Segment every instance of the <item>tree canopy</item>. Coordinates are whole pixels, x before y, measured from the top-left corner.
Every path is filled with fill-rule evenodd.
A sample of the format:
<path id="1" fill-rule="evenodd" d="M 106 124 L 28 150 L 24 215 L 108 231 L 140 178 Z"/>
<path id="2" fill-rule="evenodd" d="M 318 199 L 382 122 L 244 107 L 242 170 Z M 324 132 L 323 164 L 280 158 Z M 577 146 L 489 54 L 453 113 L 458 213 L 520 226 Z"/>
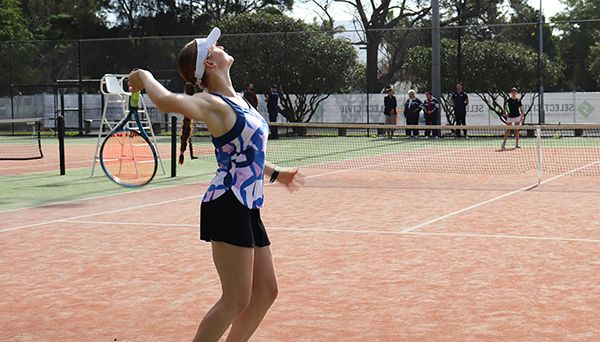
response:
<path id="1" fill-rule="evenodd" d="M 407 56 L 410 51 L 431 46 L 431 24 L 430 1 L 424 0 L 395 2 L 388 0 L 309 0 L 320 7 L 322 23 L 308 24 L 295 20 L 247 25 L 227 28 L 231 33 L 273 33 L 272 46 L 266 46 L 279 73 L 273 79 L 291 93 L 301 88 L 323 87 L 326 93 L 347 91 L 350 85 L 357 91 L 365 90 L 365 83 L 369 85 L 368 92 L 377 92 L 387 85 L 404 81 L 416 81 L 408 71 Z M 52 81 L 59 77 L 73 77 L 77 67 L 73 58 L 77 50 L 73 39 L 129 37 L 135 39 L 152 36 L 201 36 L 207 34 L 212 26 L 227 25 L 235 15 L 281 15 L 293 9 L 294 0 L 147 0 L 0 0 L 0 39 L 13 41 L 32 40 L 50 40 L 56 43 L 11 44 L 0 53 L 3 65 L 11 65 L 6 60 L 18 61 L 14 67 L 15 81 Z M 460 61 L 459 47 L 468 51 L 467 41 L 495 41 L 509 44 L 514 43 L 535 52 L 539 46 L 539 10 L 530 6 L 526 0 L 500 0 L 488 1 L 440 0 L 441 37 L 457 42 L 455 49 L 446 51 L 444 58 L 468 70 L 469 64 Z M 579 0 L 563 0 L 567 8 L 544 24 L 543 41 L 545 58 L 561 66 L 563 72 L 557 82 L 544 83 L 546 91 L 594 91 L 600 89 L 600 49 L 598 20 L 600 9 L 594 2 Z M 329 12 L 333 3 L 349 5 L 353 12 L 358 35 L 352 43 L 361 47 L 367 56 L 366 67 L 351 63 L 348 72 L 338 70 L 330 63 L 329 68 L 346 78 L 337 80 L 338 87 L 331 87 L 320 79 L 308 80 L 295 65 L 307 66 L 294 58 L 301 56 L 306 60 L 313 58 L 297 52 L 290 47 L 305 38 L 307 47 L 322 49 L 313 55 L 319 58 L 337 60 L 329 54 L 330 44 L 349 53 L 351 46 L 333 39 L 336 31 L 335 14 Z M 123 57 L 113 56 L 114 49 L 105 46 L 113 43 L 97 43 L 98 48 L 84 42 L 82 52 L 84 71 L 97 65 L 109 69 L 121 69 Z M 168 70 L 164 65 L 175 58 L 170 51 L 156 47 L 151 56 L 130 44 L 119 51 L 134 51 L 127 58 L 128 63 L 142 55 L 151 67 L 155 58 L 160 60 L 162 70 Z M 236 69 L 242 79 L 251 78 L 244 73 L 260 67 L 247 65 L 244 70 Z M 34 66 L 39 72 L 19 69 L 21 64 Z M 307 70 L 317 70 L 322 64 L 314 63 Z M 4 81 L 9 72 L 5 70 L 0 72 Z M 320 30 L 320 40 L 313 39 Z M 306 32 L 312 32 L 311 38 L 306 38 Z"/>
<path id="2" fill-rule="evenodd" d="M 27 20 L 23 17 L 22 10 L 18 5 L 17 0 L 0 0 L 0 41 L 10 41 L 31 40 L 35 38 L 29 30 Z"/>
<path id="3" fill-rule="evenodd" d="M 555 25 L 559 32 L 558 47 L 560 59 L 565 63 L 566 67 L 564 78 L 561 89 L 569 91 L 573 90 L 588 91 L 593 90 L 597 90 L 599 84 L 597 74 L 591 74 L 599 70 L 592 65 L 598 64 L 598 54 L 591 54 L 595 48 L 598 38 L 597 31 L 599 28 L 597 20 L 600 16 L 600 7 L 597 2 L 593 1 L 575 0 L 564 0 L 567 9 L 553 17 L 552 20 L 562 22 Z"/>
<path id="4" fill-rule="evenodd" d="M 244 89 L 247 83 L 253 83 L 256 89 L 266 93 L 270 84 L 278 84 L 281 99 L 280 113 L 291 122 L 308 121 L 315 114 L 318 104 L 331 94 L 347 91 L 361 69 L 356 52 L 349 41 L 335 38 L 332 33 L 319 31 L 319 26 L 307 24 L 301 21 L 286 16 L 262 12 L 227 17 L 218 24 L 225 34 L 219 42 L 236 60 L 231 70 L 231 75 L 237 89 Z"/>
<path id="5" fill-rule="evenodd" d="M 537 52 L 520 44 L 509 42 L 499 42 L 495 40 L 478 41 L 472 38 L 464 44 L 463 59 L 464 63 L 463 80 L 466 91 L 475 93 L 486 102 L 489 108 L 502 118 L 503 106 L 512 87 L 517 87 L 522 95 L 528 92 L 536 93 L 538 86 L 538 57 Z M 456 41 L 449 39 L 441 39 L 441 57 L 442 93 L 447 94 L 442 98 L 447 116 L 448 122 L 453 123 L 454 119 L 448 95 L 452 93 L 455 89 L 457 78 L 454 56 L 452 52 L 456 50 Z M 424 89 L 431 89 L 431 48 L 425 47 L 416 47 L 410 51 L 407 61 L 411 75 L 420 87 Z M 549 85 L 555 84 L 562 75 L 563 67 L 558 63 L 551 61 L 546 55 L 542 55 L 540 61 L 541 81 Z"/>
<path id="6" fill-rule="evenodd" d="M 0 44 L 0 65 L 4 65 L 7 67 L 0 67 L 0 91 L 3 93 L 8 93 L 10 89 L 10 84 L 15 81 L 15 75 L 20 75 L 19 80 L 23 80 L 26 82 L 34 81 L 37 75 L 35 71 L 28 67 L 26 63 L 32 63 L 36 55 L 36 48 L 31 44 L 23 43 L 16 46 L 9 46 L 9 44 Z M 27 20 L 22 16 L 22 10 L 18 5 L 17 0 L 0 0 L 0 42 L 5 41 L 27 41 L 36 38 L 31 31 L 27 28 L 28 24 Z M 11 65 L 10 61 L 15 59 L 25 62 L 18 65 Z"/>

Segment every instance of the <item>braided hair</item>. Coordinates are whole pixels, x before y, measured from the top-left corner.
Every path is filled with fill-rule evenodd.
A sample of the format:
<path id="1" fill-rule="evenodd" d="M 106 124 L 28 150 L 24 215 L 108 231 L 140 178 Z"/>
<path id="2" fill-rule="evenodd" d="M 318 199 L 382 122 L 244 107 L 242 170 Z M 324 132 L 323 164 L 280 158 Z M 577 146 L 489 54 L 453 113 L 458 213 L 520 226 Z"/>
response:
<path id="1" fill-rule="evenodd" d="M 185 46 L 181 51 L 178 57 L 178 69 L 180 74 L 186 83 L 185 84 L 184 93 L 188 95 L 194 95 L 196 92 L 196 85 L 198 81 L 195 75 L 195 70 L 197 54 L 197 44 L 195 40 L 193 40 Z M 186 151 L 193 128 L 193 120 L 185 116 L 184 117 L 182 124 L 180 153 L 178 162 L 181 166 L 184 161 L 184 152 Z M 205 89 L 208 82 L 208 78 L 206 72 L 200 81 L 200 85 Z M 210 57 L 209 53 L 206 58 Z"/>

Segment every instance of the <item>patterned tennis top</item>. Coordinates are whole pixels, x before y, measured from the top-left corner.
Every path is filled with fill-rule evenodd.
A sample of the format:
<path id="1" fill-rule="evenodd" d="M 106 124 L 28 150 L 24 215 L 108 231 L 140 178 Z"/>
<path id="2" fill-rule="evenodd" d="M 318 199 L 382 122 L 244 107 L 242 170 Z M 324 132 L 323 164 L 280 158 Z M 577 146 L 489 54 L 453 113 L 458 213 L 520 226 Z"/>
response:
<path id="1" fill-rule="evenodd" d="M 203 198 L 203 202 L 212 201 L 231 189 L 241 203 L 252 210 L 263 207 L 264 198 L 263 193 L 264 181 L 263 179 L 266 149 L 269 129 L 265 120 L 251 105 L 249 109 L 243 108 L 220 94 L 212 94 L 221 98 L 232 106 L 237 116 L 236 122 L 231 130 L 222 136 L 211 138 L 215 149 L 215 153 L 218 164 L 218 170 Z"/>

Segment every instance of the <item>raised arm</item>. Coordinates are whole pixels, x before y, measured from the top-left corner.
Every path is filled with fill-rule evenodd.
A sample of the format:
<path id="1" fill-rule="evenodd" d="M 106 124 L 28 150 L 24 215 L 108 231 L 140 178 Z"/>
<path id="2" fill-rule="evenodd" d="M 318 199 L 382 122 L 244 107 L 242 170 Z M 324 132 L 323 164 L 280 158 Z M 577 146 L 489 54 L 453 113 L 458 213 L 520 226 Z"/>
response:
<path id="1" fill-rule="evenodd" d="M 213 112 L 217 109 L 212 98 L 207 98 L 208 94 L 198 94 L 194 96 L 172 93 L 156 80 L 151 72 L 144 70 L 136 70 L 129 75 L 129 89 L 132 93 L 144 89 L 152 101 L 160 111 L 167 113 L 179 113 L 194 120 L 207 122 L 208 117 L 208 113 Z"/>
<path id="2" fill-rule="evenodd" d="M 136 70 L 129 75 L 129 88 L 131 92 L 136 92 L 144 89 L 152 101 L 158 109 L 166 113 L 179 113 L 195 121 L 204 121 L 213 135 L 218 136 L 222 135 L 229 131 L 234 124 L 236 119 L 236 115 L 232 108 L 224 101 L 220 98 L 206 93 L 197 93 L 192 96 L 185 94 L 180 94 L 172 93 L 158 82 L 149 71 L 143 70 Z"/>

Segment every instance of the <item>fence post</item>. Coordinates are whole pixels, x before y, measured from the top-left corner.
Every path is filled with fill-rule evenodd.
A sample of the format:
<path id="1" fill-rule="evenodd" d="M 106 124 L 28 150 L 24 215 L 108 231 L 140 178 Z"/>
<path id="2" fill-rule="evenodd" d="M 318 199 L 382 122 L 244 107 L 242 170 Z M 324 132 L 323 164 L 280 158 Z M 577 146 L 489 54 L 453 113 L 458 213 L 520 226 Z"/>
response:
<path id="1" fill-rule="evenodd" d="M 78 40 L 78 97 L 78 116 L 79 136 L 83 135 L 83 102 L 82 95 L 83 91 L 82 82 L 82 65 L 81 40 Z"/>
<path id="2" fill-rule="evenodd" d="M 10 72 L 10 89 L 11 109 L 11 119 L 14 119 L 14 95 L 13 86 L 14 82 L 13 75 L 13 47 L 12 49 L 13 44 L 11 40 L 10 42 L 8 42 L 9 46 L 9 50 Z"/>

